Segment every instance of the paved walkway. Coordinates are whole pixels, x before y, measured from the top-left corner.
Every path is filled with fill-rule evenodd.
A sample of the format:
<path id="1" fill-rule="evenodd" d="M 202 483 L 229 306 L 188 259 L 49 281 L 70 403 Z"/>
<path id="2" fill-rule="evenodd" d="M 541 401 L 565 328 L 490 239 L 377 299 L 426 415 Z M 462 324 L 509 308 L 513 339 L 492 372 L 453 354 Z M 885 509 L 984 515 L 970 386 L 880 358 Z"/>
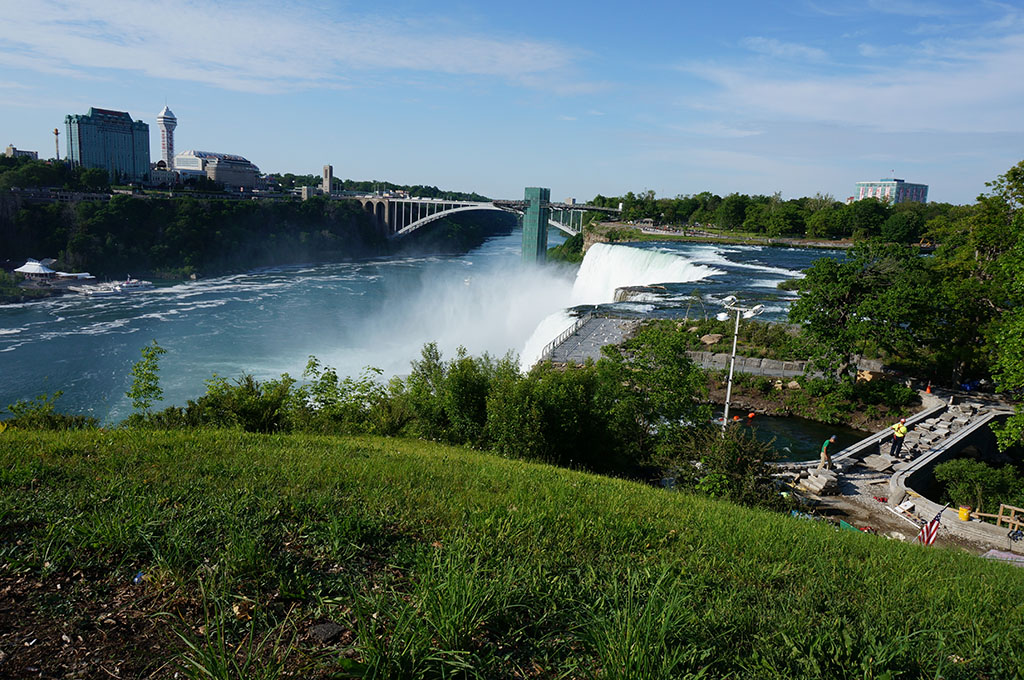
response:
<path id="1" fill-rule="evenodd" d="M 583 364 L 588 359 L 595 361 L 601 358 L 601 348 L 606 345 L 623 343 L 639 326 L 640 320 L 600 317 L 590 317 L 587 321 L 563 342 L 554 348 L 550 357 L 551 362 L 558 364 Z"/>

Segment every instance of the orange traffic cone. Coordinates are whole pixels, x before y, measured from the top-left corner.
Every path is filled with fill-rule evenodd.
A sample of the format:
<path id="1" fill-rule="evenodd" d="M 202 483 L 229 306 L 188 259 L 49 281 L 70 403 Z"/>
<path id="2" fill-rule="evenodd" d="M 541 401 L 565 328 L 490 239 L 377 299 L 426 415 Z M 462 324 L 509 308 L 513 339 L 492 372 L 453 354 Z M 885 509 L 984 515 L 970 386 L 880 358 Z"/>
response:
<path id="1" fill-rule="evenodd" d="M 932 392 L 931 387 L 931 383 L 929 382 L 926 388 L 926 392 L 927 394 L 931 394 Z"/>

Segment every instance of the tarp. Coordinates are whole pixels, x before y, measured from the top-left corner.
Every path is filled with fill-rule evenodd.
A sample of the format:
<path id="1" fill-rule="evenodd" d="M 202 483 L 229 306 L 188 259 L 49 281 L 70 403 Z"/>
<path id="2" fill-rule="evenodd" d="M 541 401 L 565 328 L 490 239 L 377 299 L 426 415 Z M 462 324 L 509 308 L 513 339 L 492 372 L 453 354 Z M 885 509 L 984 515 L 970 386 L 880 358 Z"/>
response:
<path id="1" fill-rule="evenodd" d="M 1009 552 L 992 549 L 982 555 L 983 558 L 992 559 L 1006 562 L 1020 567 L 1024 567 L 1024 555 L 1017 554 Z"/>

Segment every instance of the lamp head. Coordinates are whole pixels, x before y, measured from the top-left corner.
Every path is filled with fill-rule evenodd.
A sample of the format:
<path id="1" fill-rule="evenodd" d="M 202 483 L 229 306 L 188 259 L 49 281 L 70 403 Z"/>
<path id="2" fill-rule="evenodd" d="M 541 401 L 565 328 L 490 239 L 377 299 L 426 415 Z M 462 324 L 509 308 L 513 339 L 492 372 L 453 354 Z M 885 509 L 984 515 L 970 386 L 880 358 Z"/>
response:
<path id="1" fill-rule="evenodd" d="M 729 314 L 726 312 L 721 312 L 716 315 L 716 319 L 720 321 L 727 321 L 729 318 Z"/>
<path id="2" fill-rule="evenodd" d="M 743 313 L 743 318 L 751 318 L 760 314 L 764 311 L 764 305 L 759 304 Z"/>

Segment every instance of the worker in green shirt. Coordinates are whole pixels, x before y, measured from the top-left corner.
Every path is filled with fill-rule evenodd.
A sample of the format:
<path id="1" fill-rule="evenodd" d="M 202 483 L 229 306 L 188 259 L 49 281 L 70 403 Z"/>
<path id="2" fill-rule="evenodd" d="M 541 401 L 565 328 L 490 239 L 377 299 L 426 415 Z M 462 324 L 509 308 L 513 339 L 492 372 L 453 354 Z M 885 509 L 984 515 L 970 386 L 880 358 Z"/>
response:
<path id="1" fill-rule="evenodd" d="M 836 435 L 832 435 L 823 443 L 820 454 L 821 458 L 819 465 L 817 467 L 820 471 L 823 467 L 831 470 L 833 466 L 831 456 L 829 452 L 829 448 L 831 444 L 835 443 L 836 439 Z"/>

